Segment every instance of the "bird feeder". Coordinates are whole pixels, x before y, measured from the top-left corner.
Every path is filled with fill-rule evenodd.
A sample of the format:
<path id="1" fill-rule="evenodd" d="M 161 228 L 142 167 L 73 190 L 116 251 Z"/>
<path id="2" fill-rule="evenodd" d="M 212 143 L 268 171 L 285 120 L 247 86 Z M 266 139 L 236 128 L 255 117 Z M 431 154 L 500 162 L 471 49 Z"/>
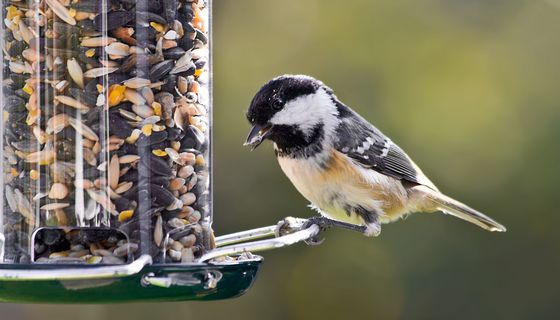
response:
<path id="1" fill-rule="evenodd" d="M 307 239 L 319 232 L 316 225 L 303 229 L 304 221 L 296 219 L 285 223 L 215 238 L 211 228 L 213 220 L 211 174 L 211 3 L 207 0 L 161 0 L 151 1 L 105 0 L 2 0 L 2 105 L 0 142 L 2 146 L 2 210 L 0 216 L 0 300 L 19 302 L 115 302 L 149 300 L 213 300 L 242 295 L 255 280 L 262 258 L 248 252 L 277 248 Z"/>

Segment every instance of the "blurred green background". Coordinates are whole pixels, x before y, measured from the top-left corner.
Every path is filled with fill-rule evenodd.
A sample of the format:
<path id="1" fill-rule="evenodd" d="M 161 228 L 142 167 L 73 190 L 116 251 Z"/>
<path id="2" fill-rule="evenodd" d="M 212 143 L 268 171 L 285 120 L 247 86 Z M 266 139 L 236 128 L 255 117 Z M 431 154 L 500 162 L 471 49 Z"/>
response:
<path id="1" fill-rule="evenodd" d="M 380 238 L 373 239 L 341 230 L 330 230 L 323 245 L 310 248 L 303 245 L 265 253 L 266 260 L 257 283 L 244 297 L 222 302 L 68 306 L 0 304 L 1 319 L 139 319 L 331 319 L 352 317 L 368 319 L 553 319 L 560 317 L 560 249 L 558 200 L 560 175 L 560 0 L 370 0 L 334 1 L 330 0 L 238 1 L 214 1 L 214 70 L 215 230 L 221 234 L 272 224 L 286 215 L 311 216 L 305 202 L 279 170 L 269 144 L 252 153 L 241 147 L 248 128 L 243 114 L 253 94 L 267 80 L 282 73 L 301 73 L 316 76 L 334 89 L 340 99 L 366 117 L 404 148 L 443 191 L 491 215 L 509 228 L 506 234 L 489 233 L 472 225 L 443 215 L 418 214 L 384 228 Z"/>

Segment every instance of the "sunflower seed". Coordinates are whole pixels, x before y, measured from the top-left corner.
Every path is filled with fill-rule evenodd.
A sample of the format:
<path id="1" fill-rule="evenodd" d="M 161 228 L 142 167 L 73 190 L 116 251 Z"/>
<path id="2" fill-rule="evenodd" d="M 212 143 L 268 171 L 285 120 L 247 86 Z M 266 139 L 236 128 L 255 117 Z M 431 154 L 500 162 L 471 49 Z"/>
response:
<path id="1" fill-rule="evenodd" d="M 180 189 L 181 187 L 185 185 L 185 179 L 181 178 L 175 178 L 170 181 L 169 190 L 176 191 Z"/>
<path id="2" fill-rule="evenodd" d="M 86 206 L 84 214 L 84 218 L 87 220 L 91 220 L 92 219 L 96 216 L 99 211 L 99 206 L 94 199 L 89 199 Z"/>
<path id="3" fill-rule="evenodd" d="M 162 119 L 158 116 L 150 116 L 141 121 L 139 125 L 142 126 L 143 126 L 147 124 L 155 124 L 161 120 Z"/>
<path id="4" fill-rule="evenodd" d="M 143 96 L 146 101 L 147 105 L 152 106 L 152 105 L 155 101 L 155 97 L 152 89 L 148 87 L 144 87 L 139 90 L 139 93 Z"/>
<path id="5" fill-rule="evenodd" d="M 137 155 L 124 155 L 119 158 L 119 163 L 124 164 L 132 163 L 137 161 L 141 158 Z"/>
<path id="6" fill-rule="evenodd" d="M 48 195 L 49 194 L 40 192 L 36 194 L 32 199 L 34 201 L 36 201 L 48 196 Z"/>
<path id="7" fill-rule="evenodd" d="M 178 38 L 178 35 L 176 31 L 174 30 L 170 30 L 166 32 L 164 36 L 164 39 L 170 40 L 174 40 Z"/>
<path id="8" fill-rule="evenodd" d="M 205 142 L 205 138 L 204 133 L 200 131 L 201 130 L 196 127 L 191 125 L 186 128 L 185 132 L 185 136 L 181 142 L 181 146 L 182 150 L 189 149 L 194 149 L 199 150 Z"/>
<path id="9" fill-rule="evenodd" d="M 124 95 L 126 99 L 134 104 L 139 105 L 145 104 L 146 102 L 144 98 L 135 90 L 131 89 L 127 89 L 124 91 Z"/>
<path id="10" fill-rule="evenodd" d="M 136 14 L 136 22 L 146 27 L 150 26 L 150 22 L 155 22 L 159 24 L 166 24 L 167 21 L 162 17 L 154 13 L 150 12 L 141 11 L 137 11 Z"/>
<path id="11" fill-rule="evenodd" d="M 25 100 L 17 96 L 13 95 L 6 97 L 6 99 L 4 102 L 4 110 L 5 110 L 12 113 L 26 110 L 25 105 Z"/>
<path id="12" fill-rule="evenodd" d="M 196 241 L 197 240 L 195 235 L 194 234 L 190 234 L 179 239 L 179 241 L 185 248 L 189 248 L 195 245 Z"/>
<path id="13" fill-rule="evenodd" d="M 51 199 L 56 199 L 60 200 L 66 198 L 69 192 L 68 187 L 65 185 L 61 183 L 54 183 L 52 186 L 48 196 Z"/>
<path id="14" fill-rule="evenodd" d="M 100 191 L 98 191 L 91 189 L 87 189 L 87 192 L 90 197 L 98 203 L 109 212 L 113 214 L 117 214 L 116 210 L 115 209 L 115 205 L 114 205 L 106 194 Z"/>
<path id="15" fill-rule="evenodd" d="M 163 55 L 165 59 L 167 59 L 176 60 L 180 58 L 185 54 L 185 50 L 183 48 L 179 47 L 174 47 L 163 51 Z"/>
<path id="16" fill-rule="evenodd" d="M 54 210 L 63 209 L 68 207 L 71 205 L 68 203 L 52 203 L 44 205 L 41 208 L 41 210 L 49 211 Z"/>
<path id="17" fill-rule="evenodd" d="M 93 38 L 88 38 L 83 40 L 80 44 L 81 46 L 86 47 L 102 47 L 107 46 L 112 43 L 116 41 L 116 39 L 111 37 L 91 37 Z"/>
<path id="18" fill-rule="evenodd" d="M 168 155 L 173 162 L 180 164 L 179 159 L 180 161 L 180 157 L 179 154 L 175 149 L 169 148 L 165 148 L 165 150 Z"/>
<path id="19" fill-rule="evenodd" d="M 199 49 L 195 49 L 191 51 L 193 61 L 194 60 L 198 60 L 202 58 L 207 58 L 208 56 L 208 50 L 205 48 L 201 48 Z"/>
<path id="20" fill-rule="evenodd" d="M 180 130 L 184 130 L 185 124 L 185 116 L 184 116 L 179 108 L 176 108 L 173 114 L 173 118 L 176 127 L 182 129 Z"/>
<path id="21" fill-rule="evenodd" d="M 191 263 L 195 261 L 195 258 L 194 253 L 192 248 L 183 248 L 181 251 L 181 263 Z"/>
<path id="22" fill-rule="evenodd" d="M 145 79 L 137 77 L 136 77 L 128 80 L 123 83 L 126 87 L 133 89 L 138 89 L 147 86 L 151 84 L 151 82 L 149 79 Z"/>
<path id="23" fill-rule="evenodd" d="M 11 145 L 16 149 L 23 152 L 28 153 L 35 152 L 39 151 L 40 146 L 37 140 L 33 139 L 34 140 L 27 140 L 12 142 Z"/>
<path id="24" fill-rule="evenodd" d="M 60 95 L 54 97 L 54 100 L 59 102 L 63 104 L 74 108 L 80 110 L 86 111 L 90 109 L 90 107 L 71 97 L 67 96 Z"/>
<path id="25" fill-rule="evenodd" d="M 149 136 L 141 135 L 134 144 L 138 147 L 145 147 L 164 142 L 167 138 L 168 135 L 166 131 L 161 131 L 163 132 L 155 132 L 153 133 Z"/>
<path id="26" fill-rule="evenodd" d="M 91 166 L 96 166 L 97 162 L 97 160 L 96 155 L 92 149 L 84 148 L 82 150 L 82 155 L 84 160 Z"/>
<path id="27" fill-rule="evenodd" d="M 175 250 L 169 249 L 167 252 L 172 261 L 177 261 L 177 262 L 181 260 L 181 252 Z"/>
<path id="28" fill-rule="evenodd" d="M 116 189 L 118 185 L 120 173 L 119 175 L 120 168 L 119 163 L 119 158 L 117 155 L 113 155 L 110 161 L 108 173 L 109 185 L 112 189 Z"/>
<path id="29" fill-rule="evenodd" d="M 121 194 L 129 190 L 133 186 L 133 182 L 122 182 L 124 183 L 120 183 L 115 190 L 115 191 L 117 194 Z"/>
<path id="30" fill-rule="evenodd" d="M 69 74 L 72 79 L 80 88 L 84 88 L 84 79 L 83 72 L 79 64 L 74 57 L 71 59 L 67 60 L 67 69 Z"/>
<path id="31" fill-rule="evenodd" d="M 130 242 L 128 242 L 116 248 L 113 252 L 114 255 L 118 257 L 123 257 L 129 254 L 131 254 L 137 251 L 138 247 L 138 245 L 134 243 Z"/>
<path id="32" fill-rule="evenodd" d="M 130 53 L 130 47 L 126 44 L 119 42 L 115 42 L 105 47 L 105 52 L 110 55 L 114 55 L 122 57 L 128 56 Z"/>
<path id="33" fill-rule="evenodd" d="M 175 104 L 173 95 L 167 92 L 161 92 L 157 94 L 156 94 L 155 98 L 157 102 L 161 104 L 163 110 L 162 111 L 162 115 L 164 119 L 169 119 L 171 118 L 173 113 L 173 109 L 175 108 Z"/>
<path id="34" fill-rule="evenodd" d="M 155 244 L 159 247 L 161 245 L 163 238 L 163 220 L 161 215 L 158 215 L 154 228 L 154 232 L 153 236 Z"/>
<path id="35" fill-rule="evenodd" d="M 193 56 L 192 58 L 192 54 L 190 51 L 183 54 L 183 55 L 176 63 L 172 70 L 171 69 L 170 74 L 175 74 L 184 72 L 195 67 L 194 63 L 192 62 Z"/>
<path id="36" fill-rule="evenodd" d="M 151 81 L 156 82 L 160 80 L 168 74 L 169 74 L 174 67 L 176 61 L 172 60 L 165 60 L 155 65 L 151 68 L 149 73 L 149 77 Z"/>
<path id="37" fill-rule="evenodd" d="M 147 118 L 153 116 L 154 114 L 153 109 L 150 107 L 146 105 L 136 105 L 136 104 L 132 106 L 132 110 L 139 116 L 143 118 Z"/>
<path id="38" fill-rule="evenodd" d="M 186 193 L 181 196 L 180 199 L 183 203 L 183 205 L 188 206 L 193 204 L 196 200 L 196 196 L 194 193 L 188 192 L 190 193 Z"/>
<path id="39" fill-rule="evenodd" d="M 26 157 L 26 161 L 29 163 L 49 164 L 50 163 L 55 159 L 56 153 L 54 149 L 46 149 L 46 148 L 41 151 L 36 152 L 28 154 Z"/>
<path id="40" fill-rule="evenodd" d="M 65 114 L 58 114 L 48 119 L 50 120 L 47 121 L 46 132 L 48 134 L 56 134 L 60 132 L 69 125 L 69 121 L 68 120 L 69 116 Z"/>
<path id="41" fill-rule="evenodd" d="M 61 4 L 58 0 L 44 0 L 47 4 L 58 17 L 67 23 L 71 25 L 76 25 L 76 21 L 71 15 L 68 9 Z"/>
<path id="42" fill-rule="evenodd" d="M 97 168 L 99 171 L 106 172 L 107 170 L 107 161 L 105 161 L 103 162 L 97 166 Z M 99 185 L 96 185 L 96 187 L 101 188 L 101 184 L 97 184 Z M 97 180 L 95 181 L 99 181 L 101 180 Z M 104 182 L 103 184 L 105 184 Z"/>
<path id="43" fill-rule="evenodd" d="M 71 117 L 68 117 L 68 121 L 71 126 L 78 132 L 83 136 L 89 140 L 98 141 L 99 139 L 98 135 L 90 128 L 85 124 L 81 122 L 80 122 L 75 119 Z"/>
<path id="44" fill-rule="evenodd" d="M 180 228 L 185 226 L 186 225 L 184 220 L 176 218 L 171 218 L 173 219 L 168 220 L 167 225 L 173 228 Z"/>
<path id="45" fill-rule="evenodd" d="M 10 71 L 20 74 L 25 73 L 31 74 L 34 71 L 28 63 L 21 63 L 15 62 L 11 61 L 13 62 L 9 62 L 9 67 Z"/>
<path id="46" fill-rule="evenodd" d="M 23 41 L 13 41 L 9 49 L 8 50 L 8 55 L 11 57 L 16 57 L 20 55 L 22 55 L 23 52 L 27 46 L 27 44 Z"/>
<path id="47" fill-rule="evenodd" d="M 18 189 L 14 189 L 14 194 L 17 206 L 17 210 L 21 215 L 25 217 L 30 224 L 33 224 L 34 218 L 33 211 L 32 213 L 31 205 L 27 197 Z"/>
<path id="48" fill-rule="evenodd" d="M 18 209 L 17 208 L 18 205 L 17 200 L 15 197 L 14 189 L 11 186 L 7 185 L 5 187 L 5 194 L 7 202 L 10 208 L 13 212 L 17 212 Z"/>
<path id="49" fill-rule="evenodd" d="M 35 50 L 33 49 L 26 49 L 22 51 L 21 54 L 22 57 L 30 62 L 35 62 L 39 61 L 41 62 L 45 60 L 45 59 L 44 55 L 42 55 Z"/>
<path id="50" fill-rule="evenodd" d="M 138 116 L 138 115 L 134 113 L 123 109 L 119 109 L 119 113 L 124 119 L 132 121 L 142 121 L 142 118 Z"/>
<path id="51" fill-rule="evenodd" d="M 100 14 L 96 16 L 94 20 L 94 24 L 95 30 L 99 31 L 108 30 L 112 30 L 124 26 L 128 23 L 134 19 L 134 13 L 127 11 L 110 11 L 105 14 L 107 15 Z"/>
<path id="52" fill-rule="evenodd" d="M 189 83 L 187 79 L 181 76 L 180 75 L 177 79 L 177 88 L 181 94 L 186 94 L 188 90 Z"/>
<path id="53" fill-rule="evenodd" d="M 120 68 L 114 67 L 102 67 L 100 68 L 94 68 L 87 71 L 83 74 L 84 77 L 89 78 L 96 78 L 110 74 L 118 70 Z"/>
<path id="54" fill-rule="evenodd" d="M 93 182 L 87 179 L 76 179 L 74 183 L 74 185 L 76 188 L 83 189 L 88 189 L 93 187 Z"/>
<path id="55" fill-rule="evenodd" d="M 152 172 L 156 175 L 168 177 L 172 176 L 172 172 L 169 166 L 166 161 L 161 158 L 157 157 L 153 155 L 148 155 L 150 156 L 145 156 L 140 158 L 140 163 L 144 165 L 148 170 Z"/>

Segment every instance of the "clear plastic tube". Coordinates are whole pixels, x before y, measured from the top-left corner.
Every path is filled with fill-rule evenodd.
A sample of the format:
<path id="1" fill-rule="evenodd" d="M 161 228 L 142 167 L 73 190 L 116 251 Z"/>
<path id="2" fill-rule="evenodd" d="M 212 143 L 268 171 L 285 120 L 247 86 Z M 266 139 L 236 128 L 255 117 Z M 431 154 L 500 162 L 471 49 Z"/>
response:
<path id="1" fill-rule="evenodd" d="M 2 134 L 2 213 L 0 217 L 0 263 L 100 263 L 115 264 L 129 262 L 143 254 L 150 254 L 156 263 L 190 263 L 211 247 L 210 136 L 210 4 L 208 0 L 46 0 L 36 1 L 2 0 Z"/>

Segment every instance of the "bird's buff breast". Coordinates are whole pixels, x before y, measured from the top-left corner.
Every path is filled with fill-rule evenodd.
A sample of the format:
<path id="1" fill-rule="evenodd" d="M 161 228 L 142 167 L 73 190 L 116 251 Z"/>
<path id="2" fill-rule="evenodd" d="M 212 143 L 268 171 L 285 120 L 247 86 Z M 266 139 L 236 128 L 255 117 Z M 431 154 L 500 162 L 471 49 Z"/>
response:
<path id="1" fill-rule="evenodd" d="M 285 157 L 278 158 L 281 168 L 294 185 L 298 191 L 325 215 L 332 219 L 360 225 L 364 223 L 361 217 L 353 212 L 348 212 L 348 208 L 360 207 L 378 214 L 381 222 L 388 222 L 398 218 L 406 213 L 405 209 L 407 200 L 406 190 L 398 180 L 383 175 L 368 169 L 361 169 L 352 163 L 348 157 L 334 150 L 327 158 L 325 166 L 321 167 L 321 161 L 312 158 L 300 159 Z"/>

